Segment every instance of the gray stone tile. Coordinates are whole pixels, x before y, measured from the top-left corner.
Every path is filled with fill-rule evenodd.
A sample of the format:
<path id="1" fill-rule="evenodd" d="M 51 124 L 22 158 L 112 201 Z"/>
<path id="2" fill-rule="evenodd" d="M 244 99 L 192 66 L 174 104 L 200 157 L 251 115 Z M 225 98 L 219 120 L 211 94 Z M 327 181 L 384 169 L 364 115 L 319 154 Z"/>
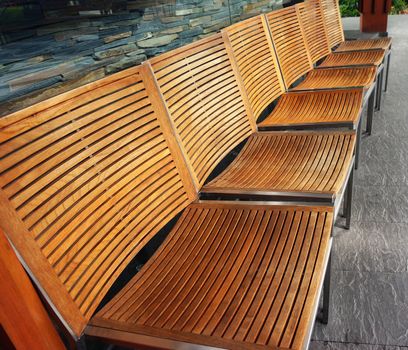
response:
<path id="1" fill-rule="evenodd" d="M 408 272 L 408 224 L 378 223 L 373 223 L 354 223 L 350 230 L 335 228 L 334 235 L 332 255 L 332 268 L 335 270 L 369 272 Z"/>
<path id="2" fill-rule="evenodd" d="M 330 308 L 329 325 L 323 325 L 316 322 L 312 340 L 353 343 L 376 344 L 399 346 L 408 346 L 408 273 L 381 273 L 346 271 L 333 271 L 331 280 L 332 286 L 332 291 Z"/>
<path id="3" fill-rule="evenodd" d="M 352 211 L 352 219 L 355 226 L 359 222 L 377 222 L 400 223 L 408 223 L 408 186 L 355 186 L 354 193 Z"/>
<path id="4" fill-rule="evenodd" d="M 329 342 L 317 341 L 312 341 L 309 348 L 311 350 L 404 350 L 408 349 L 407 347 L 390 346 L 378 345 L 367 344 L 351 343 Z"/>

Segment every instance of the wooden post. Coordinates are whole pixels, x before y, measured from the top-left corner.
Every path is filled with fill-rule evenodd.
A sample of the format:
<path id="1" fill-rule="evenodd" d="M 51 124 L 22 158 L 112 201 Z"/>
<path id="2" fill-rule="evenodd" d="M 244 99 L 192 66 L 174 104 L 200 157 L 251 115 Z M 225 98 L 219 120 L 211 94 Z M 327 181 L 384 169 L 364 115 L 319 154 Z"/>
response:
<path id="1" fill-rule="evenodd" d="M 360 30 L 363 32 L 378 32 L 383 33 L 387 32 L 387 26 L 388 14 L 391 9 L 391 0 L 360 0 L 359 4 L 360 18 Z"/>
<path id="2" fill-rule="evenodd" d="M 0 338 L 0 342 L 6 346 L 6 349 L 50 349 L 61 350 L 65 348 L 40 300 L 25 271 L 21 265 L 14 252 L 3 231 L 0 228 L 0 323 L 1 327 Z"/>

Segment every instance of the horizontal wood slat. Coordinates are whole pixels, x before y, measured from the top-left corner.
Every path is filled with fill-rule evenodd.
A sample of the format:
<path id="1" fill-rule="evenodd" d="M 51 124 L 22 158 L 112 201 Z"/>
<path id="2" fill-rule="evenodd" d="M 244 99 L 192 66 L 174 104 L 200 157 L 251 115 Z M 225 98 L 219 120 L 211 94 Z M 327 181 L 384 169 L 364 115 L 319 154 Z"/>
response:
<path id="1" fill-rule="evenodd" d="M 283 93 L 285 89 L 275 53 L 264 16 L 257 16 L 255 17 L 228 27 L 224 29 L 227 34 L 234 56 L 241 77 L 254 113 L 254 117 L 258 118 L 262 112 L 269 104 Z"/>
<path id="2" fill-rule="evenodd" d="M 210 173 L 225 155 L 252 133 L 255 127 L 247 110 L 224 44 L 221 35 L 217 34 L 206 39 L 154 58 L 150 62 L 165 102 L 170 114 L 171 122 L 183 148 L 198 185 L 201 186 Z"/>
<path id="3" fill-rule="evenodd" d="M 353 156 L 355 141 L 355 132 L 289 132 L 259 133 L 251 136 L 239 155 L 223 173 L 202 188 L 202 192 L 219 193 L 244 193 L 293 192 L 301 193 L 314 192 L 336 196 L 344 186 Z"/>
<path id="4" fill-rule="evenodd" d="M 300 26 L 300 20 L 295 6 L 291 6 L 284 9 L 273 11 L 267 14 L 266 17 L 270 30 L 273 42 L 278 58 L 284 80 L 287 88 L 291 86 L 294 82 L 309 71 L 313 69 L 311 58 L 307 49 L 305 39 Z"/>
<path id="5" fill-rule="evenodd" d="M 316 69 L 308 73 L 304 80 L 298 85 L 291 90 L 296 90 L 331 89 L 360 87 L 366 89 L 367 89 L 373 84 L 376 77 L 376 67 L 373 66 L 370 67 L 333 68 L 329 69 Z"/>
<path id="6" fill-rule="evenodd" d="M 336 48 L 335 52 L 353 51 L 368 50 L 382 49 L 383 50 L 389 50 L 392 43 L 392 38 L 387 37 L 385 38 L 381 38 L 353 40 L 344 41 Z"/>
<path id="7" fill-rule="evenodd" d="M 339 0 L 320 0 L 323 17 L 325 24 L 330 47 L 332 49 L 337 45 L 345 41 L 344 38 L 344 34 L 340 15 L 339 6 Z"/>
<path id="8" fill-rule="evenodd" d="M 277 105 L 269 116 L 257 126 L 264 128 L 281 125 L 294 125 L 328 123 L 348 123 L 352 126 L 357 126 L 361 112 L 364 93 L 362 89 L 348 89 L 346 90 L 336 90 L 316 91 L 293 93 L 288 93 L 282 96 Z"/>
<path id="9" fill-rule="evenodd" d="M 33 114 L 22 111 L 23 116 L 16 114 L 9 118 L 10 124 L 3 123 L 0 132 L 0 183 L 2 194 L 6 197 L 27 230 L 28 237 L 16 237 L 20 233 L 7 227 L 6 232 L 19 249 L 23 244 L 35 244 L 51 268 L 48 273 L 54 275 L 77 307 L 78 311 L 85 319 L 89 319 L 107 291 L 127 264 L 158 230 L 193 200 L 197 195 L 187 170 L 181 169 L 183 161 L 172 159 L 182 156 L 173 141 L 167 142 L 162 130 L 163 114 L 156 112 L 145 86 L 139 67 L 91 84 L 67 95 L 67 99 L 52 99 L 53 103 L 47 101 L 29 109 Z M 35 275 L 45 268 L 23 255 Z M 78 336 L 82 330 L 71 324 Z M 6 220 L 1 211 L 1 221 Z"/>
<path id="10" fill-rule="evenodd" d="M 371 51 L 363 51 L 345 52 L 333 53 L 327 56 L 327 57 L 318 67 L 333 67 L 356 66 L 373 65 L 377 67 L 383 62 L 385 54 L 385 50 L 373 50 Z"/>
<path id="11" fill-rule="evenodd" d="M 308 0 L 307 2 L 298 4 L 296 6 L 298 11 L 301 28 L 304 34 L 306 44 L 310 54 L 313 63 L 315 63 L 324 57 L 331 53 L 326 27 L 325 27 L 321 11 L 320 0 Z"/>
<path id="12" fill-rule="evenodd" d="M 99 328 L 109 334 L 109 329 L 120 330 L 127 333 L 145 334 L 193 343 L 235 349 L 258 349 L 262 346 L 271 349 L 279 347 L 301 349 L 305 344 L 312 316 L 310 312 L 316 302 L 325 264 L 330 248 L 330 235 L 333 219 L 332 209 L 324 208 L 272 206 L 225 202 L 204 202 L 189 206 L 158 252 L 114 299 L 99 312 L 91 322 L 91 328 Z"/>

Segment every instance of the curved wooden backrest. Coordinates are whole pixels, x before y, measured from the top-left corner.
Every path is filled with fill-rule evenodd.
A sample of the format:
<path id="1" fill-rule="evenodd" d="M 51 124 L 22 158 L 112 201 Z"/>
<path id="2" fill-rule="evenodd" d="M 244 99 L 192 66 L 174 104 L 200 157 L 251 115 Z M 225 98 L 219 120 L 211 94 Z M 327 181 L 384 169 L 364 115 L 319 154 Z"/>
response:
<path id="1" fill-rule="evenodd" d="M 169 129 L 161 128 L 162 116 L 156 113 L 142 78 L 140 68 L 136 67 L 45 101 L 0 120 L 0 215 L 1 227 L 7 234 L 53 307 L 62 317 L 74 335 L 81 335 L 86 323 L 114 281 L 128 263 L 158 230 L 191 202 L 196 195 L 190 178 L 185 177 L 186 171 L 181 169 L 182 161 L 174 161 L 180 151 L 174 147 L 174 141 L 166 142 L 163 132 L 168 133 Z"/>
<path id="2" fill-rule="evenodd" d="M 196 185 L 201 186 L 219 162 L 237 145 L 250 135 L 256 128 L 250 109 L 243 99 L 243 92 L 238 83 L 225 46 L 221 34 L 217 34 L 210 37 L 166 53 L 149 60 L 169 113 L 172 125 L 182 146 L 190 167 L 195 177 Z"/>
<path id="3" fill-rule="evenodd" d="M 297 8 L 294 5 L 280 10 L 273 11 L 266 15 L 267 20 L 271 33 L 272 38 L 277 54 L 286 86 L 289 87 L 304 74 L 313 69 L 311 58 L 307 49 L 305 39 L 301 29 Z"/>
<path id="4" fill-rule="evenodd" d="M 313 63 L 315 63 L 326 56 L 331 53 L 325 25 L 324 24 L 321 8 L 319 0 L 310 0 L 304 3 L 300 3 L 296 5 L 300 16 L 301 27 L 304 34 L 307 46 Z"/>
<path id="5" fill-rule="evenodd" d="M 224 36 L 226 45 L 231 47 L 235 62 L 236 63 L 250 102 L 255 118 L 258 118 L 262 112 L 271 102 L 284 93 L 285 89 L 282 78 L 275 51 L 271 39 L 265 18 L 264 16 L 257 16 L 228 27 L 223 30 L 226 34 Z"/>
<path id="6" fill-rule="evenodd" d="M 344 41 L 344 34 L 341 19 L 338 0 L 320 0 L 323 17 L 326 28 L 329 41 L 330 48 L 332 48 Z"/>

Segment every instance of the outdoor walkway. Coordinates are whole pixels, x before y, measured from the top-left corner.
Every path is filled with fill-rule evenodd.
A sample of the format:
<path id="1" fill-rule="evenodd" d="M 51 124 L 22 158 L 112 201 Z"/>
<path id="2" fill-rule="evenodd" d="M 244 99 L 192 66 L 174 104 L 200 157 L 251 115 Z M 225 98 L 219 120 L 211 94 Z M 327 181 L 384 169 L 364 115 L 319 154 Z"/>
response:
<path id="1" fill-rule="evenodd" d="M 356 173 L 352 227 L 349 231 L 339 228 L 335 228 L 331 279 L 332 291 L 329 324 L 324 326 L 317 322 L 310 349 L 384 349 L 389 350 L 408 349 L 408 16 L 390 16 L 389 35 L 393 37 L 393 53 L 388 94 L 384 94 L 382 111 L 375 115 L 372 137 L 363 138 L 360 168 Z M 358 21 L 346 19 L 346 29 L 358 28 Z"/>

